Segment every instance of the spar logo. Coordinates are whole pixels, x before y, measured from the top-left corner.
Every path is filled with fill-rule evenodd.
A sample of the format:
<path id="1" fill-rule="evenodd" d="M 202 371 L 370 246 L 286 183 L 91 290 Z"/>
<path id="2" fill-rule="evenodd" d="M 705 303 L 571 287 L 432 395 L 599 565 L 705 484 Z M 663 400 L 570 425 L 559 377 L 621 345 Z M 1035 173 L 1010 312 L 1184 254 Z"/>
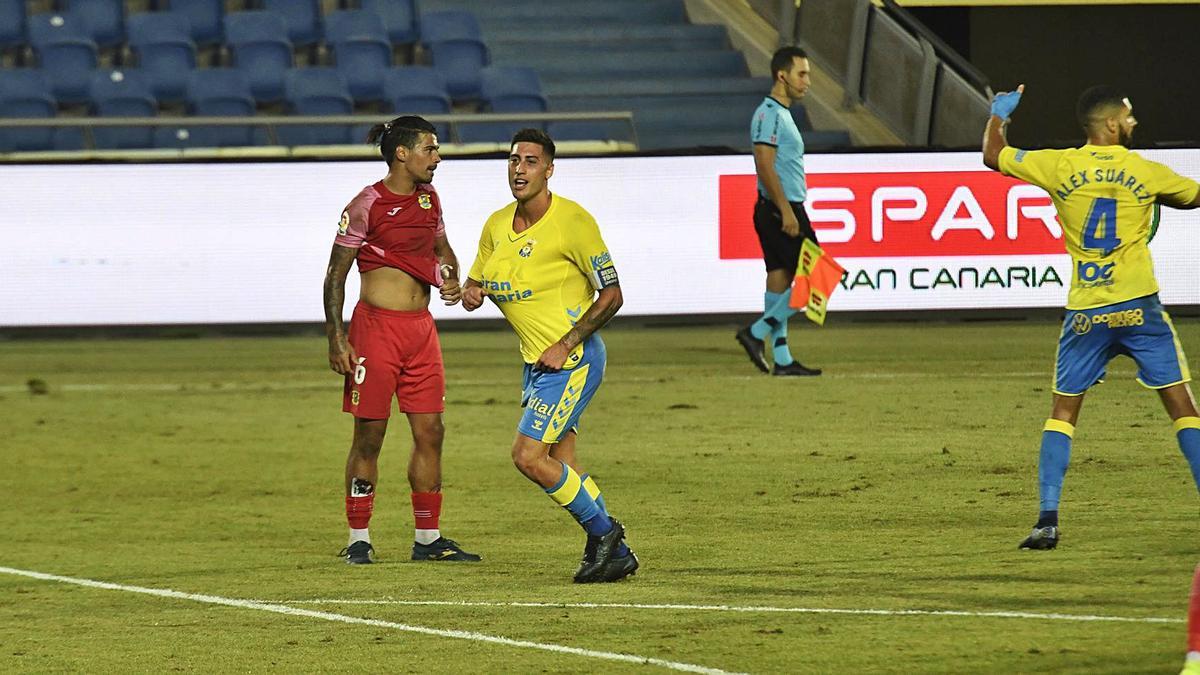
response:
<path id="1" fill-rule="evenodd" d="M 823 248 L 836 258 L 875 257 L 1063 254 L 1062 229 L 1048 194 L 1038 188 L 991 171 L 959 171 L 953 172 L 863 173 L 830 173 L 809 175 L 806 209 Z M 724 175 L 719 177 L 720 259 L 761 258 L 761 254 L 752 219 L 756 193 L 755 175 Z"/>

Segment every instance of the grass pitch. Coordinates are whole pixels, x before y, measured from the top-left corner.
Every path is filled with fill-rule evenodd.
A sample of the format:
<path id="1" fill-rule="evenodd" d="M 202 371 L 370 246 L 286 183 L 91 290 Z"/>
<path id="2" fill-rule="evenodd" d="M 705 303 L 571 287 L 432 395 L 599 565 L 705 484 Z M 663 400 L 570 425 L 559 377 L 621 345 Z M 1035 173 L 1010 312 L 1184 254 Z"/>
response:
<path id="1" fill-rule="evenodd" d="M 388 672 L 627 672 L 647 667 L 594 654 L 622 653 L 700 669 L 759 672 L 1007 672 L 1166 673 L 1182 664 L 1187 596 L 1197 557 L 1197 493 L 1157 398 L 1133 382 L 1133 363 L 1118 359 L 1084 406 L 1062 508 L 1063 542 L 1055 552 L 1017 551 L 1037 512 L 1036 462 L 1058 327 L 1053 323 L 836 324 L 819 329 L 793 323 L 793 345 L 804 361 L 827 369 L 820 379 L 779 380 L 757 374 L 733 340 L 733 327 L 620 328 L 604 331 L 610 355 L 606 382 L 584 417 L 579 449 L 644 564 L 629 583 L 577 587 L 570 582 L 584 539 L 570 517 L 512 468 L 508 453 L 518 415 L 520 370 L 515 338 L 507 331 L 445 332 L 443 338 L 449 384 L 442 530 L 486 559 L 478 565 L 407 562 L 412 526 L 405 475 L 409 440 L 404 418 L 395 416 L 384 451 L 372 532 L 381 564 L 350 568 L 333 555 L 345 544 L 342 474 L 351 421 L 340 410 L 340 380 L 327 370 L 321 337 L 0 342 L 0 494 L 4 494 L 2 567 L 239 600 L 256 600 L 386 623 L 364 625 L 0 574 L 0 672 L 182 672 L 374 670 Z M 474 633 L 595 652 L 575 653 L 406 631 L 398 625 Z M 1200 355 L 1200 323 L 1180 321 L 1184 349 Z"/>

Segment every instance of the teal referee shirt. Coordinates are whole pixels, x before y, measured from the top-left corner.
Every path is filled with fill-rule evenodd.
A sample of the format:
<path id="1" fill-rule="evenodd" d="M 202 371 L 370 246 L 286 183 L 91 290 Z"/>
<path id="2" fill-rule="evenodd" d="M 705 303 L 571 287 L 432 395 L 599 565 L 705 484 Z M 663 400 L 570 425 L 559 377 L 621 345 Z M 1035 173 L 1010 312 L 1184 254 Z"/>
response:
<path id="1" fill-rule="evenodd" d="M 751 140 L 753 145 L 763 144 L 776 147 L 775 169 L 780 179 L 786 199 L 790 202 L 803 202 L 806 197 L 806 182 L 804 164 L 804 142 L 789 109 L 768 95 L 754 113 L 751 128 Z M 759 194 L 767 196 L 767 192 L 760 178 L 757 185 Z"/>

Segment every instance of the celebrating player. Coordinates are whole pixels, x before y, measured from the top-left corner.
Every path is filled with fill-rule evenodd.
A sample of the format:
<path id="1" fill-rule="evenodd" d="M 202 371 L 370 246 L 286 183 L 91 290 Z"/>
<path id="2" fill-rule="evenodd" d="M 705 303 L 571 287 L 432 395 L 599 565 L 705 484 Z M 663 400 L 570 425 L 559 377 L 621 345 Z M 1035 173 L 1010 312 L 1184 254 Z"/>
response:
<path id="1" fill-rule="evenodd" d="M 1112 87 L 1098 86 L 1084 91 L 1077 104 L 1078 119 L 1087 135 L 1087 144 L 1076 149 L 1024 151 L 1006 145 L 1005 128 L 1024 90 L 1024 86 L 995 96 L 983 142 L 983 163 L 990 168 L 1041 187 L 1050 194 L 1063 227 L 1065 243 L 1072 260 L 1072 278 L 1057 355 L 1051 415 L 1043 427 L 1039 464 L 1040 511 L 1037 524 L 1019 548 L 1054 549 L 1059 541 L 1058 507 L 1063 480 L 1068 466 L 1073 434 L 1086 390 L 1103 379 L 1108 361 L 1118 355 L 1128 355 L 1138 364 L 1138 382 L 1157 391 L 1173 423 L 1178 443 L 1200 488 L 1200 416 L 1188 385 L 1189 371 L 1171 321 L 1161 305 L 1148 244 L 1158 203 L 1182 209 L 1200 207 L 1200 184 L 1127 149 L 1136 123 L 1130 100 Z"/>
<path id="2" fill-rule="evenodd" d="M 547 184 L 554 171 L 555 143 L 541 130 L 523 129 L 513 137 L 508 166 L 508 182 L 515 201 L 491 215 L 482 229 L 477 256 L 464 286 L 463 305 L 470 312 L 481 306 L 485 295 L 495 302 L 519 336 L 525 364 L 522 403 L 524 410 L 511 454 L 516 468 L 574 516 L 588 534 L 582 561 L 574 577 L 575 583 L 612 582 L 635 573 L 639 561 L 624 542 L 624 526 L 609 516 L 595 481 L 581 467 L 575 454 L 579 418 L 599 387 L 606 365 L 606 348 L 597 331 L 619 310 L 623 300 L 614 264 L 593 217 L 576 203 L 550 192 Z"/>
<path id="3" fill-rule="evenodd" d="M 330 368 L 345 377 L 343 410 L 354 415 L 354 432 L 346 466 L 346 511 L 350 529 L 349 545 L 341 552 L 350 564 L 371 564 L 374 552 L 368 530 L 378 478 L 378 459 L 395 395 L 408 420 L 414 441 L 408 471 L 416 530 L 412 554 L 414 560 L 478 561 L 481 557 L 465 552 L 453 541 L 441 536 L 439 527 L 445 381 L 441 351 L 435 324 L 428 310 L 431 286 L 439 286 L 441 299 L 449 306 L 461 300 L 457 261 L 446 236 L 439 197 L 430 184 L 440 159 L 434 127 L 421 117 L 404 116 L 372 128 L 367 142 L 377 143 L 389 168 L 385 178 L 363 189 L 343 211 L 324 283 L 324 301 Z M 361 277 L 360 297 L 347 334 L 342 317 L 347 273 L 356 259 Z"/>

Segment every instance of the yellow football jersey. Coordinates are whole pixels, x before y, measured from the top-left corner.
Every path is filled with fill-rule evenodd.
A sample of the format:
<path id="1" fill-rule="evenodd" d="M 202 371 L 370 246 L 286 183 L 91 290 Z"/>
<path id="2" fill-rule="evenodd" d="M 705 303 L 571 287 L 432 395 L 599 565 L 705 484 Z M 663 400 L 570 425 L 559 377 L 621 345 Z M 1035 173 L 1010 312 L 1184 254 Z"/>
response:
<path id="1" fill-rule="evenodd" d="M 554 194 L 549 208 L 542 218 L 521 233 L 514 233 L 512 226 L 517 205 L 515 201 L 491 215 L 483 227 L 476 258 L 468 276 L 479 282 L 487 296 L 495 302 L 520 338 L 522 357 L 526 363 L 534 363 L 548 347 L 562 338 L 593 303 L 596 290 L 619 283 L 614 264 L 593 217 L 577 203 Z M 566 364 L 568 369 L 578 363 L 582 348 L 580 344 Z"/>
<path id="2" fill-rule="evenodd" d="M 1158 289 L 1148 245 L 1158 198 L 1165 197 L 1168 203 L 1181 203 L 1193 200 L 1200 188 L 1196 181 L 1180 176 L 1166 166 L 1145 159 L 1123 146 L 1085 146 L 1073 149 L 1026 151 L 1006 146 L 999 155 L 999 167 L 1003 173 L 1040 187 L 1048 192 L 1056 208 L 1063 229 L 1066 248 L 1072 259 L 1072 279 L 1066 307 L 1075 310 L 1099 307 L 1156 293 Z"/>

